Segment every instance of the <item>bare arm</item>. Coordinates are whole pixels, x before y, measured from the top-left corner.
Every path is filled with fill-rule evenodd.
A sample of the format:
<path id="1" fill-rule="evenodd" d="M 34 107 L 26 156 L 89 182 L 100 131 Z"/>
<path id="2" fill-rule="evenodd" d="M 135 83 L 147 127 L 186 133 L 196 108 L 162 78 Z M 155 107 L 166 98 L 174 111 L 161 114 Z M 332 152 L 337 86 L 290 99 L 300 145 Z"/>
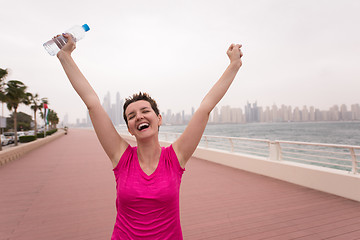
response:
<path id="1" fill-rule="evenodd" d="M 219 80 L 215 84 L 207 94 L 202 101 L 199 107 L 193 116 L 185 130 L 181 136 L 173 143 L 173 147 L 176 154 L 179 160 L 181 166 L 184 167 L 191 156 L 195 150 L 197 146 L 200 141 L 208 121 L 210 113 L 212 110 L 225 94 L 233 81 L 238 71 L 242 64 L 241 57 L 242 57 L 242 53 L 240 49 L 241 45 L 236 44 L 232 44 L 228 49 L 227 54 L 230 60 L 230 64 L 229 65 Z"/>
<path id="2" fill-rule="evenodd" d="M 114 167 L 116 166 L 121 156 L 126 149 L 128 144 L 125 140 L 121 138 L 112 123 L 109 117 L 103 108 L 97 95 L 87 80 L 79 69 L 71 56 L 72 51 L 76 48 L 75 43 L 69 35 L 65 35 L 69 42 L 61 49 L 57 55 L 70 82 L 89 110 L 89 114 L 96 133 L 99 140 L 106 153 L 112 162 Z"/>

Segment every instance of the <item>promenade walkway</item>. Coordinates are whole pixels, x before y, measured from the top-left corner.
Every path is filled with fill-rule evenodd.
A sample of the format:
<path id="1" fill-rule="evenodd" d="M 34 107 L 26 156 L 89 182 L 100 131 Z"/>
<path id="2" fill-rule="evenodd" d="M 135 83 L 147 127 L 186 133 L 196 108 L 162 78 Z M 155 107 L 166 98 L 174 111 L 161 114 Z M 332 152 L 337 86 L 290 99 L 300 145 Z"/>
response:
<path id="1" fill-rule="evenodd" d="M 70 129 L 69 134 L 31 152 L 17 160 L 0 167 L 0 240 L 95 240 L 110 239 L 116 214 L 115 203 L 115 183 L 111 165 L 92 130 Z M 181 188 L 181 217 L 184 240 L 200 239 L 280 239 L 360 239 L 360 203 L 277 180 L 193 158 L 186 167 Z"/>

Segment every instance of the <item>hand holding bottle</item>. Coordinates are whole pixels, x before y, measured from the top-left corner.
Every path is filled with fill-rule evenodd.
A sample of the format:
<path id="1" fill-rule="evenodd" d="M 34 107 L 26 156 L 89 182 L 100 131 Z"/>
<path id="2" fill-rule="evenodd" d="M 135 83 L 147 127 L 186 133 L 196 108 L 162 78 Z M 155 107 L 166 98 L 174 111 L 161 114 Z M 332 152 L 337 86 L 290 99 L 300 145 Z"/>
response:
<path id="1" fill-rule="evenodd" d="M 53 56 L 57 54 L 66 44 L 69 39 L 69 36 L 73 41 L 74 42 L 76 42 L 84 38 L 86 32 L 90 30 L 89 26 L 87 24 L 83 24 L 85 25 L 79 26 L 77 25 L 73 27 L 66 31 L 64 32 L 67 34 L 59 35 L 57 36 L 43 44 L 44 48 L 48 51 L 49 54 Z M 75 48 L 75 44 L 72 44 L 73 46 L 70 52 L 71 53 Z M 64 37 L 67 35 L 68 37 Z M 71 49 L 66 49 L 69 50 Z"/>
<path id="2" fill-rule="evenodd" d="M 60 53 L 61 55 L 61 52 L 67 53 L 67 54 L 71 55 L 71 54 L 76 47 L 76 44 L 74 39 L 70 34 L 66 33 L 62 34 L 62 36 L 66 39 L 66 43 L 60 50 L 57 54 L 58 57 Z M 56 38 L 55 36 L 54 40 Z"/>

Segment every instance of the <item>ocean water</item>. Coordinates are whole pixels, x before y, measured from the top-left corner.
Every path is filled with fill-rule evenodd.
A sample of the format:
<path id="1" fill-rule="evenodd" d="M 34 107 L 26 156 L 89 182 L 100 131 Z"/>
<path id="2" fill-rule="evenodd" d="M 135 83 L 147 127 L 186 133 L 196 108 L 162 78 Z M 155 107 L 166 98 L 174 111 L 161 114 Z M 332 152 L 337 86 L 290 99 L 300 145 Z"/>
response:
<path id="1" fill-rule="evenodd" d="M 303 142 L 323 143 L 360 146 L 360 122 L 353 121 L 355 122 L 299 122 L 277 123 L 260 123 L 238 124 L 208 124 L 203 135 L 208 135 L 232 137 L 240 137 L 273 140 L 298 141 Z M 177 125 L 173 126 L 160 126 L 160 132 L 182 133 L 186 126 L 184 125 Z"/>

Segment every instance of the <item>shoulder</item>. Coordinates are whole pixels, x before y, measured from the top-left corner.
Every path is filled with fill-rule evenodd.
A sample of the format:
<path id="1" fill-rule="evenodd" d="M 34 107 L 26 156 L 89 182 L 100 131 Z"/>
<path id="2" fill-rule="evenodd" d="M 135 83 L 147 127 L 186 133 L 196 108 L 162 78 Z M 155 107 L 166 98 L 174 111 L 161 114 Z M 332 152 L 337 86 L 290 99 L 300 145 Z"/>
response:
<path id="1" fill-rule="evenodd" d="M 174 167 L 180 170 L 180 171 L 184 171 L 185 169 L 182 167 L 181 166 L 179 160 L 175 151 L 174 150 L 173 145 L 171 145 L 167 147 L 163 147 L 165 161 L 172 165 Z"/>
<path id="2" fill-rule="evenodd" d="M 166 158 L 176 159 L 176 160 L 178 159 L 173 147 L 173 145 L 170 145 L 166 147 L 162 147 L 163 150 L 161 151 L 163 151 Z"/>
<path id="3" fill-rule="evenodd" d="M 114 170 L 118 169 L 122 166 L 127 165 L 135 155 L 137 151 L 137 146 L 133 147 L 130 145 L 129 144 L 121 156 L 116 165 L 114 168 Z"/>

